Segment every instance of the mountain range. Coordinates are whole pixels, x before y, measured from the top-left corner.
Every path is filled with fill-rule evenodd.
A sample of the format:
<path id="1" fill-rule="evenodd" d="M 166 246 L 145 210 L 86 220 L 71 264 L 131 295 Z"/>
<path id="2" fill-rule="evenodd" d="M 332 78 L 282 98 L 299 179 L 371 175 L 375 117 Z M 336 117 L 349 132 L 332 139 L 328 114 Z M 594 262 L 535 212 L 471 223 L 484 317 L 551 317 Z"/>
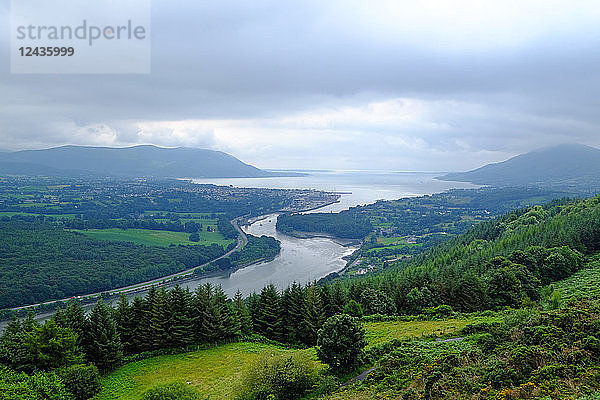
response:
<path id="1" fill-rule="evenodd" d="M 211 150 L 181 147 L 177 148 L 165 148 L 149 145 L 142 145 L 124 148 L 76 146 L 65 146 L 39 150 L 26 150 L 0 153 L 0 174 L 23 175 L 86 176 L 93 175 L 131 177 L 181 177 L 204 178 L 241 178 L 291 175 L 287 173 L 278 173 L 265 171 L 245 163 L 227 153 Z"/>
<path id="2" fill-rule="evenodd" d="M 534 186 L 558 188 L 581 192 L 597 192 L 600 188 L 600 149 L 580 144 L 565 144 L 552 147 L 544 148 L 516 156 L 505 161 L 486 165 L 477 169 L 466 172 L 450 173 L 437 178 L 441 180 L 469 182 L 476 184 L 500 187 L 507 186 Z"/>

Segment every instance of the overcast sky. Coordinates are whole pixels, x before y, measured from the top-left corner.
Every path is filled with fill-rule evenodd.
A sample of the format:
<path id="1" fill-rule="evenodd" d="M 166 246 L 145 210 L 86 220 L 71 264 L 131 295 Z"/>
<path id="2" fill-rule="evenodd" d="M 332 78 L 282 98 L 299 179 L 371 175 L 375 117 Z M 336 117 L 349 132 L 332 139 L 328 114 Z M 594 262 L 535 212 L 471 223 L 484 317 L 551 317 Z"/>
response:
<path id="1" fill-rule="evenodd" d="M 123 146 L 138 144 L 199 147 L 224 151 L 262 168 L 369 169 L 439 171 L 470 169 L 526 151 L 555 144 L 574 142 L 600 147 L 600 1 L 554 0 L 485 0 L 353 1 L 349 0 L 251 1 L 154 0 L 152 4 L 152 73 L 148 75 L 21 75 L 9 73 L 9 0 L 0 0 L 0 149 L 42 149 L 65 144 Z"/>

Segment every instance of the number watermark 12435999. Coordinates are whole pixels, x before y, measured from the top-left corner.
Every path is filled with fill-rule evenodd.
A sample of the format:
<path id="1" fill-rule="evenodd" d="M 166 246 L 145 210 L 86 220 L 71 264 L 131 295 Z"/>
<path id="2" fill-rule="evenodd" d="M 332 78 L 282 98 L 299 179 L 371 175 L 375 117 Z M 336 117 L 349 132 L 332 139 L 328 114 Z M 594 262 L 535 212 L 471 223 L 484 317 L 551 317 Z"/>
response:
<path id="1" fill-rule="evenodd" d="M 11 0 L 11 73 L 149 73 L 151 49 L 150 38 L 150 0 L 51 0 Z"/>

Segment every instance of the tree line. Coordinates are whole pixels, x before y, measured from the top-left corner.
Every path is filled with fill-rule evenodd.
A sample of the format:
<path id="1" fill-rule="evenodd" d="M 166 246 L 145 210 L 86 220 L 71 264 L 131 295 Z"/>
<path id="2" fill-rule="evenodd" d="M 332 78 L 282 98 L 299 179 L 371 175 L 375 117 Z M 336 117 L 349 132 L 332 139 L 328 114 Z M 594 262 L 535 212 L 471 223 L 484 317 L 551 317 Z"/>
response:
<path id="1" fill-rule="evenodd" d="M 280 292 L 272 285 L 265 286 L 261 292 L 244 299 L 239 291 L 230 300 L 220 287 L 207 283 L 192 291 L 177 286 L 170 290 L 154 287 L 143 297 L 135 297 L 131 302 L 123 294 L 114 308 L 100 299 L 87 314 L 78 301 L 71 301 L 42 324 L 36 322 L 30 313 L 24 320 L 12 319 L 0 337 L 0 387 L 13 394 L 18 386 L 35 393 L 41 380 L 46 386 L 47 400 L 88 399 L 99 390 L 98 371 L 108 370 L 118 364 L 124 357 L 171 348 L 186 348 L 191 345 L 218 343 L 258 334 L 272 340 L 303 346 L 320 344 L 319 357 L 336 368 L 344 368 L 355 364 L 365 343 L 363 330 L 355 320 L 346 314 L 357 312 L 351 302 L 349 307 L 342 287 L 339 283 L 330 287 L 320 287 L 314 284 L 305 286 L 294 284 Z"/>
<path id="2" fill-rule="evenodd" d="M 276 229 L 284 233 L 292 233 L 296 231 L 324 233 L 332 235 L 340 238 L 361 239 L 370 233 L 374 229 L 370 221 L 367 217 L 360 215 L 354 215 L 347 213 L 332 214 L 328 213 L 309 213 L 307 214 L 283 214 L 279 216 L 277 220 Z"/>

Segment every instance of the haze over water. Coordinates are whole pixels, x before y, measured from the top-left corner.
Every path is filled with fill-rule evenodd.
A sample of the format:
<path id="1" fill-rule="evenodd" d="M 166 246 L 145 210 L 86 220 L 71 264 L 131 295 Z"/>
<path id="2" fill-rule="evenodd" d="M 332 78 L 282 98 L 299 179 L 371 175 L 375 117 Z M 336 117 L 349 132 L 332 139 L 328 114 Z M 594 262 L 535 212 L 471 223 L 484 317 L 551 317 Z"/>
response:
<path id="1" fill-rule="evenodd" d="M 473 188 L 480 187 L 469 183 L 440 181 L 433 178 L 444 174 L 436 172 L 401 172 L 379 171 L 309 171 L 310 175 L 294 177 L 246 178 L 215 178 L 209 179 L 201 178 L 193 179 L 193 182 L 202 184 L 231 185 L 237 187 L 249 187 L 287 189 L 313 189 L 349 193 L 342 196 L 339 202 L 312 212 L 338 212 L 357 205 L 369 204 L 381 199 L 389 200 L 442 192 L 454 188 Z"/>

